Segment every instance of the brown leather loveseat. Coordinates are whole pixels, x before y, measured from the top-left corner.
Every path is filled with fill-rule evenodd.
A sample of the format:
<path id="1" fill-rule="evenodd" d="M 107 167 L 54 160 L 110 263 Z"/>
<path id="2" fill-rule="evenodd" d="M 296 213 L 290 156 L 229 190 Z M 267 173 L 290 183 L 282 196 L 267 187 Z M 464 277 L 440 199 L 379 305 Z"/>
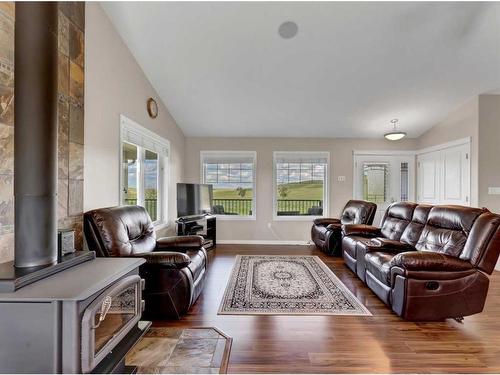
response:
<path id="1" fill-rule="evenodd" d="M 419 205 L 408 202 L 393 203 L 386 211 L 380 228 L 366 225 L 344 225 L 342 229 L 343 238 L 342 242 L 343 254 L 346 265 L 352 270 L 367 284 L 370 289 L 399 315 L 407 320 L 441 320 L 447 318 L 459 318 L 481 312 L 484 306 L 489 284 L 488 274 L 492 273 L 500 253 L 500 216 L 483 209 L 460 206 L 441 206 Z"/>
<path id="2" fill-rule="evenodd" d="M 330 255 L 341 255 L 341 228 L 342 224 L 366 224 L 371 225 L 375 216 L 377 205 L 373 203 L 360 200 L 349 200 L 345 206 L 340 219 L 334 218 L 318 218 L 314 220 L 311 230 L 311 239 L 320 250 Z"/>
<path id="3" fill-rule="evenodd" d="M 90 250 L 96 251 L 97 256 L 108 257 L 142 257 L 147 261 L 140 269 L 140 274 L 145 280 L 145 289 L 143 294 L 145 302 L 145 310 L 144 315 L 149 318 L 161 319 L 170 318 L 178 318 L 185 314 L 198 298 L 204 286 L 207 266 L 207 252 L 202 246 L 202 236 L 180 236 L 166 237 L 157 239 L 152 222 L 145 208 L 138 206 L 121 206 L 92 210 L 84 214 L 84 231 L 88 246 Z"/>

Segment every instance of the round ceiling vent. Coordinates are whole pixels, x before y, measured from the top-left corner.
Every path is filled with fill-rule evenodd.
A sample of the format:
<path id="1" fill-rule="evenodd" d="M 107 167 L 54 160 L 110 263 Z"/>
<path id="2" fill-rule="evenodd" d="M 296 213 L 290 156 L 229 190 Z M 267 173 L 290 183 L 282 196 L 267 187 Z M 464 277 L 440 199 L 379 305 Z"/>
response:
<path id="1" fill-rule="evenodd" d="M 280 36 L 285 39 L 290 39 L 294 37 L 295 37 L 298 32 L 298 26 L 295 22 L 291 21 L 287 21 L 282 23 L 279 27 L 278 31 Z"/>

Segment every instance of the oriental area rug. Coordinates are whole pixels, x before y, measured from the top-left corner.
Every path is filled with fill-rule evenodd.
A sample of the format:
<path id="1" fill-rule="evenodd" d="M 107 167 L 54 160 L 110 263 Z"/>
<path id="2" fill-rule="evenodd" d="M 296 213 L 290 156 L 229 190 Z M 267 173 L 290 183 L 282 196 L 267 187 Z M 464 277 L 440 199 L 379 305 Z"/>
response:
<path id="1" fill-rule="evenodd" d="M 246 255 L 237 257 L 219 309 L 219 314 L 238 315 L 353 315 L 372 316 L 369 311 L 347 288 L 317 256 L 291 256 Z"/>

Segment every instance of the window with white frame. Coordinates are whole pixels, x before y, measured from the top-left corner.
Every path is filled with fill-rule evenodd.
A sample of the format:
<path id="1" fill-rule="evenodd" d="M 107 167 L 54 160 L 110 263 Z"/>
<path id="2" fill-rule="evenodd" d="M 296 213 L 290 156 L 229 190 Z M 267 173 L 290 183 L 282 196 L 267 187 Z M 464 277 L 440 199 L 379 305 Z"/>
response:
<path id="1" fill-rule="evenodd" d="M 122 205 L 139 205 L 145 207 L 154 224 L 158 225 L 167 222 L 167 178 L 169 147 L 169 142 L 161 137 L 122 115 L 121 120 L 121 157 L 120 196 Z"/>
<path id="2" fill-rule="evenodd" d="M 328 179 L 329 152 L 274 152 L 274 214 L 275 218 L 292 218 L 312 216 L 322 216 L 327 213 Z"/>
<path id="3" fill-rule="evenodd" d="M 201 177 L 202 183 L 213 185 L 213 202 L 212 213 L 222 217 L 233 218 L 255 218 L 256 186 L 255 184 L 256 152 L 250 151 L 201 151 L 200 155 L 201 161 Z"/>

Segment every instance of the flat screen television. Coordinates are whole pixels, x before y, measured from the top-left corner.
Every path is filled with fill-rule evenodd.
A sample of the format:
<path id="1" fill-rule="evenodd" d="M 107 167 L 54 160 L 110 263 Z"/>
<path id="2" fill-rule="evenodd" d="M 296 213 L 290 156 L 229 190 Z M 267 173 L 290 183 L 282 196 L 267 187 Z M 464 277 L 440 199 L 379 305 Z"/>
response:
<path id="1" fill-rule="evenodd" d="M 178 217 L 182 217 L 207 214 L 212 212 L 213 189 L 211 184 L 199 184 L 177 183 L 177 207 Z"/>

